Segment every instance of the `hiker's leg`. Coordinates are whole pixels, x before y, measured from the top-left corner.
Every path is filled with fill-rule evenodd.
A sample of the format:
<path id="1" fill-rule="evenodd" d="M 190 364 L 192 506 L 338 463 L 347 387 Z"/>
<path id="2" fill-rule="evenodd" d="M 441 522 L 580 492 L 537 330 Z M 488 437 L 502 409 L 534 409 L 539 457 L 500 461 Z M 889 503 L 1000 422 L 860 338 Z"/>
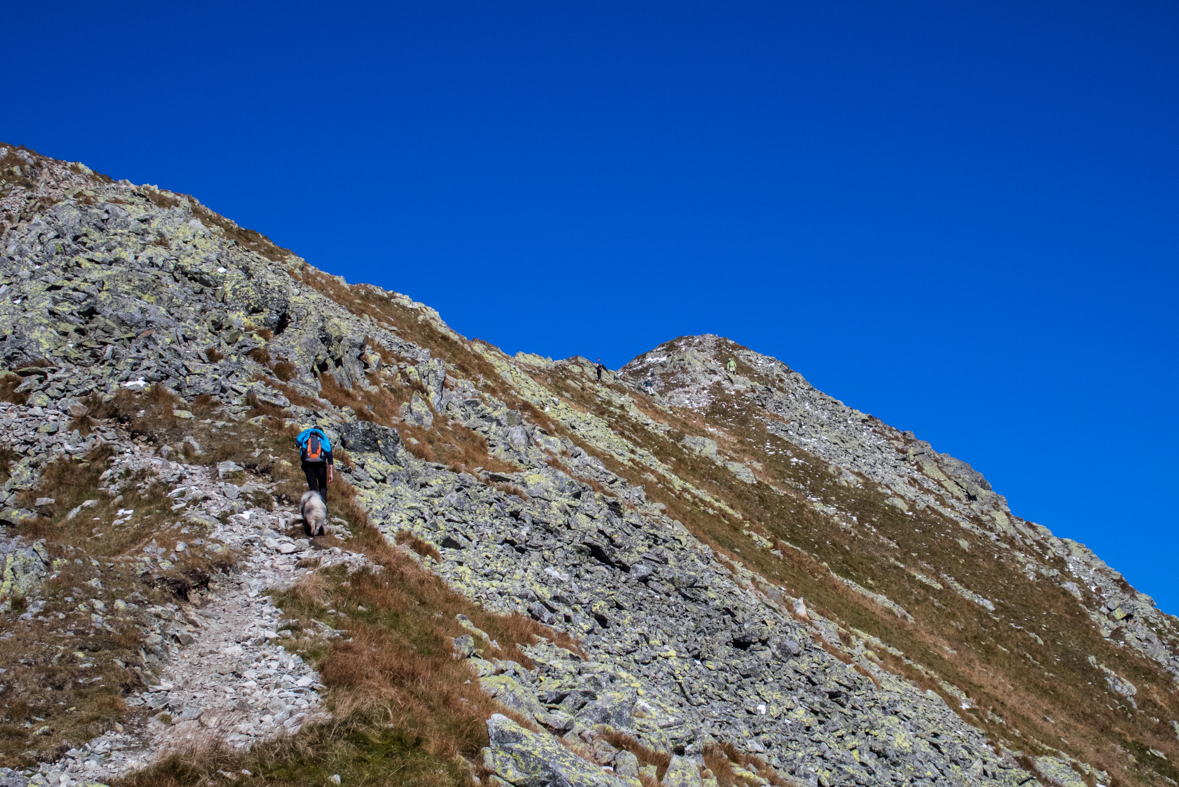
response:
<path id="1" fill-rule="evenodd" d="M 317 469 L 316 473 L 318 486 L 317 490 L 326 507 L 327 501 L 327 468 L 326 463 L 317 463 Z"/>
<path id="2" fill-rule="evenodd" d="M 305 474 L 309 490 L 317 492 L 324 501 L 326 506 L 326 467 L 325 463 L 313 462 L 303 462 L 302 467 Z"/>

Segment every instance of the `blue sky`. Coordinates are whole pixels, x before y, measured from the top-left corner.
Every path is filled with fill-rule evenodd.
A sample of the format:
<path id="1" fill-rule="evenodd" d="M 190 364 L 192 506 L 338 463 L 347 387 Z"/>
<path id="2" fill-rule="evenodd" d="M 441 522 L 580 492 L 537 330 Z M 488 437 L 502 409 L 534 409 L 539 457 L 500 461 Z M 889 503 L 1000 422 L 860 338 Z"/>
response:
<path id="1" fill-rule="evenodd" d="M 601 357 L 612 367 L 679 334 L 716 332 L 789 363 L 819 388 L 975 465 L 1023 516 L 1088 545 L 1169 612 L 1179 612 L 1175 483 L 1179 182 L 1179 10 L 1174 2 L 830 2 L 234 4 L 20 3 L 5 9 L 5 83 L 0 138 L 122 178 L 184 192 L 350 281 L 370 281 L 426 301 L 461 332 L 513 351 Z"/>

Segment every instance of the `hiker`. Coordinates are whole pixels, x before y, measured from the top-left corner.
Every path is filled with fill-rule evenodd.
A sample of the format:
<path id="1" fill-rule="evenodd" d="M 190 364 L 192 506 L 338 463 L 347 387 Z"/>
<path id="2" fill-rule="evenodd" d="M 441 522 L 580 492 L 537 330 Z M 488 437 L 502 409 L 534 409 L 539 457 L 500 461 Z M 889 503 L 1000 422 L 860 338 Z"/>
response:
<path id="1" fill-rule="evenodd" d="M 730 357 L 726 365 L 726 369 L 730 375 L 734 374 L 736 371 L 736 363 L 734 359 Z"/>
<path id="2" fill-rule="evenodd" d="M 326 496 L 327 486 L 333 479 L 334 464 L 330 440 L 324 432 L 315 426 L 302 431 L 295 439 L 300 449 L 301 465 L 306 477 L 309 489 L 319 495 L 326 505 Z"/>
<path id="3" fill-rule="evenodd" d="M 598 358 L 596 366 L 597 382 L 601 383 L 602 379 L 603 373 L 605 371 L 605 367 L 602 363 L 600 358 Z"/>
<path id="4" fill-rule="evenodd" d="M 644 380 L 642 384 L 646 393 L 653 396 L 655 395 L 654 386 L 654 381 L 649 378 L 646 380 Z"/>

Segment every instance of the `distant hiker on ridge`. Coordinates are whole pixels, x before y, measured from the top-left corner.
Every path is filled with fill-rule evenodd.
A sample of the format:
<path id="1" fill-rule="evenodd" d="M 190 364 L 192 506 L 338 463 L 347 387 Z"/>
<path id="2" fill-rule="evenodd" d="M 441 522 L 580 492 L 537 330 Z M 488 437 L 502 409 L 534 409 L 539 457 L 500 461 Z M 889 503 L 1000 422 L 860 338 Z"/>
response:
<path id="1" fill-rule="evenodd" d="M 598 358 L 596 366 L 597 381 L 601 383 L 603 374 L 605 368 L 602 363 L 600 358 Z"/>
<path id="2" fill-rule="evenodd" d="M 734 374 L 736 371 L 736 363 L 734 359 L 730 357 L 726 365 L 726 368 L 729 374 Z"/>

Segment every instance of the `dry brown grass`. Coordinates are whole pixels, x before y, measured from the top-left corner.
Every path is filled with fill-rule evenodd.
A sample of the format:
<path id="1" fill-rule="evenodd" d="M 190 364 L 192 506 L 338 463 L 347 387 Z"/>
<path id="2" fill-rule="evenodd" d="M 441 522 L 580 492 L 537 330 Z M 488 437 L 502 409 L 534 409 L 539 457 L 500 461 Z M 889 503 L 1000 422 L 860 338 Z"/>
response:
<path id="1" fill-rule="evenodd" d="M 17 392 L 16 389 L 25 382 L 25 378 L 10 372 L 0 376 L 0 401 L 21 405 L 26 405 L 28 398 L 28 392 Z"/>
<path id="2" fill-rule="evenodd" d="M 288 382 L 296 378 L 298 374 L 297 368 L 292 362 L 285 361 L 279 361 L 272 367 L 275 374 L 278 378 L 284 382 Z"/>
<path id="3" fill-rule="evenodd" d="M 321 410 L 324 406 L 324 401 L 306 395 L 299 390 L 288 384 L 260 376 L 254 378 L 283 393 L 292 404 L 312 410 Z M 280 363 L 276 365 L 276 370 L 284 365 Z M 282 376 L 276 371 L 276 375 L 282 380 Z"/>
<path id="4" fill-rule="evenodd" d="M 124 714 L 123 692 L 141 688 L 145 683 L 136 650 L 142 645 L 136 627 L 114 620 L 113 633 L 91 627 L 87 615 L 74 611 L 75 603 L 66 602 L 74 585 L 82 587 L 99 572 L 80 569 L 61 573 L 45 590 L 52 595 L 48 607 L 67 616 L 49 623 L 37 620 L 15 623 L 5 620 L 4 629 L 10 634 L 0 651 L 0 664 L 5 680 L 0 696 L 4 708 L 0 723 L 0 765 L 11 767 L 31 766 L 37 759 L 53 758 L 63 746 L 79 745 L 111 728 Z"/>
<path id="5" fill-rule="evenodd" d="M 246 353 L 246 357 L 262 365 L 267 366 L 271 365 L 271 358 L 268 349 L 265 347 L 256 347 Z"/>
<path id="6" fill-rule="evenodd" d="M 834 658 L 845 664 L 852 664 L 852 658 L 844 651 L 838 647 L 828 642 L 820 637 L 815 637 L 821 648 Z"/>
<path id="7" fill-rule="evenodd" d="M 414 552 L 423 557 L 429 557 L 441 563 L 441 555 L 433 545 L 421 539 L 409 531 L 403 530 L 398 532 L 395 539 L 397 544 L 402 545 L 408 545 Z"/>
<path id="8" fill-rule="evenodd" d="M 871 680 L 874 685 L 877 689 L 881 689 L 881 683 L 877 677 L 868 669 L 859 663 L 855 663 L 854 669 L 863 676 Z"/>
<path id="9" fill-rule="evenodd" d="M 606 742 L 617 749 L 627 751 L 635 755 L 641 764 L 656 766 L 658 780 L 661 782 L 670 764 L 672 755 L 667 752 L 662 752 L 651 749 L 629 735 L 610 728 L 603 729 L 602 737 Z"/>
<path id="10" fill-rule="evenodd" d="M 272 403 L 259 401 L 252 390 L 247 393 L 245 401 L 249 408 L 244 416 L 246 420 L 259 416 L 268 416 L 280 419 L 284 419 L 290 417 L 290 413 L 284 408 Z"/>
<path id="11" fill-rule="evenodd" d="M 717 779 L 718 787 L 756 787 L 760 782 L 735 773 L 732 766 L 737 765 L 758 775 L 767 782 L 775 787 L 795 787 L 792 783 L 782 777 L 771 767 L 758 757 L 742 752 L 731 743 L 725 742 L 721 744 L 710 744 L 704 748 L 703 755 L 705 765 Z"/>
<path id="12" fill-rule="evenodd" d="M 386 386 L 380 375 L 369 375 L 369 383 L 376 386 L 377 392 L 342 387 L 331 374 L 323 374 L 319 376 L 320 386 L 320 396 L 338 407 L 349 407 L 355 412 L 358 418 L 386 426 L 392 426 L 400 420 L 399 407 L 412 398 L 412 390 L 406 386 Z"/>
<path id="13" fill-rule="evenodd" d="M 0 445 L 0 484 L 6 483 L 11 476 L 12 466 L 19 461 L 19 455 L 9 445 Z"/>
<path id="14" fill-rule="evenodd" d="M 515 496 L 526 502 L 531 500 L 531 498 L 524 489 L 517 485 L 505 482 L 495 481 L 490 481 L 488 485 L 506 494 Z"/>
<path id="15" fill-rule="evenodd" d="M 179 205 L 179 200 L 173 196 L 166 192 L 153 189 L 143 189 L 139 194 L 145 197 L 158 207 L 166 210 L 174 208 Z"/>
<path id="16" fill-rule="evenodd" d="M 420 459 L 446 465 L 455 472 L 466 472 L 478 476 L 477 468 L 487 473 L 509 474 L 519 472 L 521 468 L 514 464 L 490 455 L 486 439 L 481 435 L 459 424 L 436 418 L 432 427 L 427 428 L 409 424 L 400 424 L 398 428 L 407 449 Z"/>

